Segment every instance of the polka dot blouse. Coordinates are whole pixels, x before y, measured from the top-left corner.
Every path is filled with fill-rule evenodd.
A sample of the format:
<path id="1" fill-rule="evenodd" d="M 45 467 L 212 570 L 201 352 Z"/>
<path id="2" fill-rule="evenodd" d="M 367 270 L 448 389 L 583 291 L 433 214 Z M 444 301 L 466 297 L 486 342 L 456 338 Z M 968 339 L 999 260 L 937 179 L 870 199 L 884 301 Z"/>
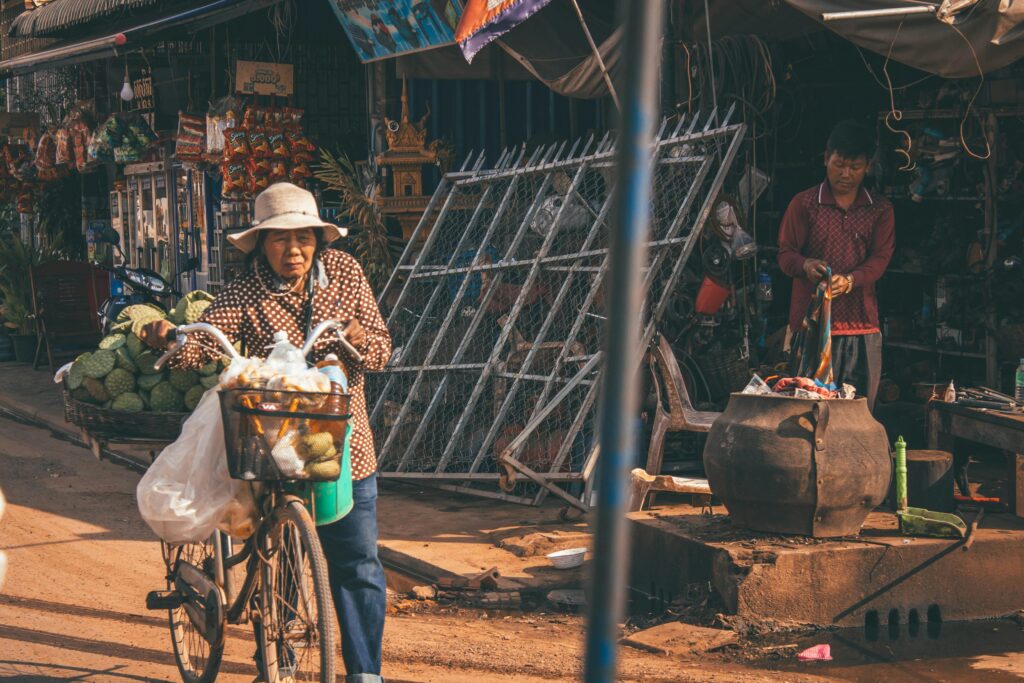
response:
<path id="1" fill-rule="evenodd" d="M 323 338 L 311 355 L 316 362 L 333 352 L 342 360 L 349 379 L 353 420 L 351 450 L 353 479 L 358 480 L 368 477 L 376 471 L 375 450 L 367 414 L 363 375 L 364 370 L 382 370 L 392 353 L 390 336 L 378 309 L 370 286 L 358 262 L 351 256 L 341 251 L 327 249 L 321 255 L 323 274 L 313 293 L 311 330 L 325 320 L 347 321 L 356 318 L 366 331 L 366 341 L 359 350 L 364 359 L 362 364 L 355 363 L 335 340 Z M 275 332 L 286 331 L 291 343 L 300 347 L 304 344 L 303 311 L 307 296 L 306 292 L 279 292 L 272 287 L 276 277 L 265 264 L 259 263 L 256 267 L 241 275 L 222 291 L 200 320 L 217 327 L 233 342 L 242 342 L 247 356 L 266 358 Z M 190 337 L 179 353 L 174 356 L 170 364 L 175 367 L 198 368 L 214 359 L 216 343 L 205 334 L 197 334 Z"/>

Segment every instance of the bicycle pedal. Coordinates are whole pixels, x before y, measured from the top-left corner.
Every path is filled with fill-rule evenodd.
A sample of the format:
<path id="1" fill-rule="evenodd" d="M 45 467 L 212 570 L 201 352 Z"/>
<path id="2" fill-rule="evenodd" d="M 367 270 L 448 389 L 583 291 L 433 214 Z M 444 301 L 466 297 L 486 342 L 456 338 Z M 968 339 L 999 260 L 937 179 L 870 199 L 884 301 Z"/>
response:
<path id="1" fill-rule="evenodd" d="M 150 591 L 146 597 L 146 608 L 149 610 L 169 610 L 178 608 L 183 604 L 184 600 L 183 596 L 179 593 L 175 591 Z"/>

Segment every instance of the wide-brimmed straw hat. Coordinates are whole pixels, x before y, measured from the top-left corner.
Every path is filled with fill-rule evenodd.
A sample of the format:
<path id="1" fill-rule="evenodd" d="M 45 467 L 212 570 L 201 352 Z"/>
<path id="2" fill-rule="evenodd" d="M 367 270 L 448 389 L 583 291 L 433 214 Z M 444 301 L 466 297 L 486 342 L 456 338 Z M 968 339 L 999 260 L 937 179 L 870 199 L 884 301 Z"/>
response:
<path id="1" fill-rule="evenodd" d="M 226 237 L 234 246 L 247 254 L 256 247 L 259 232 L 265 230 L 316 228 L 323 230 L 323 238 L 326 243 L 330 243 L 347 234 L 347 230 L 321 220 L 314 196 L 308 191 L 290 183 L 283 182 L 272 185 L 257 196 L 255 202 L 254 219 L 251 227 L 239 233 Z"/>

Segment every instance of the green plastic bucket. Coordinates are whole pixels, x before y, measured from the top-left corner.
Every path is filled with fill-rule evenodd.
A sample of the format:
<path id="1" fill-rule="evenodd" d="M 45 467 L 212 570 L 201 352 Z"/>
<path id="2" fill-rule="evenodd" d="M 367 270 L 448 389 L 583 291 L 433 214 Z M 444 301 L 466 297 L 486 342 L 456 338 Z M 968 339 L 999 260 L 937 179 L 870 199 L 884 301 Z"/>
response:
<path id="1" fill-rule="evenodd" d="M 345 440 L 345 445 L 341 458 L 341 472 L 339 478 L 332 482 L 316 482 L 312 484 L 312 495 L 303 496 L 307 508 L 316 525 L 320 526 L 333 523 L 345 517 L 353 508 L 353 493 L 350 448 L 352 425 L 348 424 Z"/>

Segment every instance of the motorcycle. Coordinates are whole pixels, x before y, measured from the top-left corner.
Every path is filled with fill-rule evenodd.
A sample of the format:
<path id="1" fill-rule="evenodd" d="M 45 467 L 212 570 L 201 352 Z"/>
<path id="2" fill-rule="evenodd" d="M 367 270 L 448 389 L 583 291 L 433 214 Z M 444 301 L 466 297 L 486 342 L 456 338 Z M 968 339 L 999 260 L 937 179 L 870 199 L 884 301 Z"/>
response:
<path id="1" fill-rule="evenodd" d="M 97 265 L 112 274 L 112 276 L 130 289 L 131 293 L 113 295 L 101 304 L 98 313 L 101 328 L 106 335 L 115 323 L 118 315 L 124 308 L 137 304 L 148 304 L 156 306 L 166 312 L 169 307 L 167 301 L 170 297 L 181 297 L 183 294 L 157 272 L 147 268 L 133 268 L 127 265 L 127 259 L 120 245 L 120 235 L 113 228 L 107 228 L 96 238 L 98 243 L 110 245 L 114 248 L 122 263 L 115 266 Z M 175 280 L 182 274 L 196 270 L 200 264 L 199 257 L 190 257 L 183 268 L 175 277 Z"/>

